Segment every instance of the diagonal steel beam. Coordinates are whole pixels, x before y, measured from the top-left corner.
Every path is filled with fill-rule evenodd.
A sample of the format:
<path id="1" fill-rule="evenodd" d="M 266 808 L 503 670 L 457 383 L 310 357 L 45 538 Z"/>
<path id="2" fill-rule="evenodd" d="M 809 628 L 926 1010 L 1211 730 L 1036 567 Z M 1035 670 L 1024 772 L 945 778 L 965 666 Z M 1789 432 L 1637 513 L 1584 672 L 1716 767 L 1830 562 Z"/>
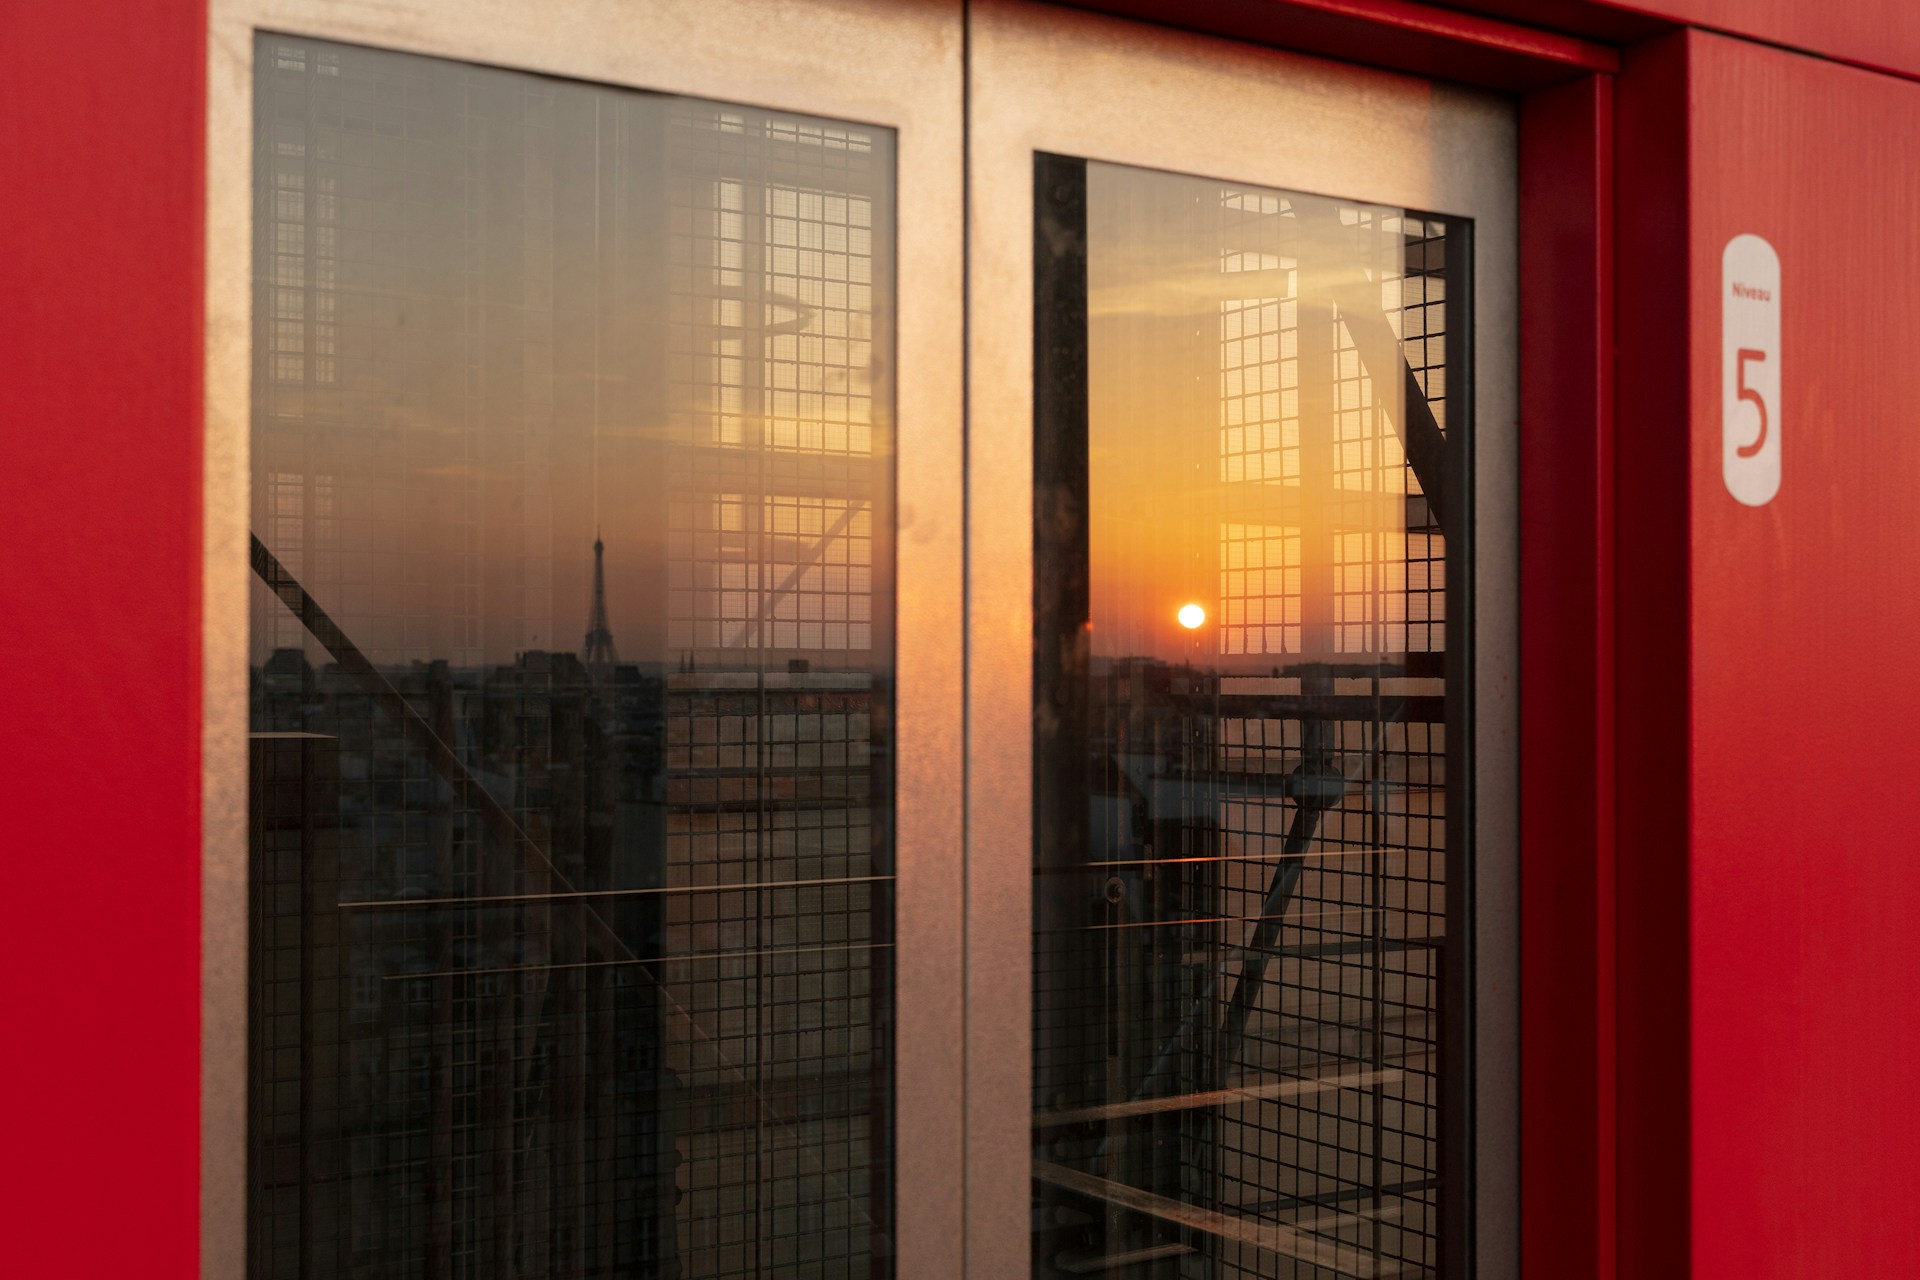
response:
<path id="1" fill-rule="evenodd" d="M 722 646 L 748 648 L 756 640 L 779 600 L 796 589 L 806 571 L 819 561 L 832 541 L 843 533 L 860 511 L 865 510 L 868 504 L 864 498 L 850 501 L 809 550 L 799 556 L 790 571 L 778 585 L 764 596 L 757 611 L 737 643 Z"/>
<path id="2" fill-rule="evenodd" d="M 519 851 L 528 871 L 572 896 L 577 892 L 542 849 L 492 793 L 471 772 L 455 751 L 435 731 L 430 723 L 384 676 L 255 534 L 250 535 L 252 570 L 326 650 L 343 671 L 360 683 L 384 711 L 397 721 L 410 744 L 422 752 L 437 775 L 468 805 L 479 812 L 489 833 L 502 844 Z M 593 907 L 581 900 L 578 911 L 589 942 L 610 959 L 638 959 Z"/>

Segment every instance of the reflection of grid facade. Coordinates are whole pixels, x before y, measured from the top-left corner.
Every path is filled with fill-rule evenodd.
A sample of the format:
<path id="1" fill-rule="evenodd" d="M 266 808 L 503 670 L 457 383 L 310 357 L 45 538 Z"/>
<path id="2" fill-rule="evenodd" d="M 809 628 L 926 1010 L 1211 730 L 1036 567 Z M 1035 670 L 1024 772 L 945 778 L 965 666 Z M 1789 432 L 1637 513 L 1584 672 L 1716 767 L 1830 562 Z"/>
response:
<path id="1" fill-rule="evenodd" d="M 1404 272 L 1396 278 L 1389 273 L 1382 286 L 1382 306 L 1400 338 L 1404 357 L 1442 434 L 1448 430 L 1447 372 L 1448 368 L 1446 265 L 1447 224 L 1434 218 L 1421 219 L 1408 216 L 1400 222 L 1405 243 Z M 1439 526 L 1409 467 L 1404 592 L 1405 650 L 1438 652 L 1445 650 L 1445 549 Z"/>
<path id="2" fill-rule="evenodd" d="M 669 624 L 671 641 L 688 653 L 768 649 L 843 654 L 871 651 L 873 643 L 873 521 L 866 499 L 780 494 L 760 497 L 728 492 L 713 496 L 707 504 L 677 503 L 675 509 L 694 527 L 676 530 L 684 580 L 703 582 L 705 589 L 675 594 L 682 613 Z M 695 547 L 712 548 L 708 561 L 693 565 Z"/>
<path id="3" fill-rule="evenodd" d="M 310 589 L 325 594 L 339 622 L 378 661 L 431 657 L 474 666 L 502 648 L 553 648 L 550 494 L 539 485 L 514 485 L 511 546 L 502 545 L 499 471 L 538 470 L 554 444 L 555 321 L 556 85 L 536 78 L 449 72 L 445 64 L 306 41 L 262 40 L 257 58 L 255 343 L 254 360 L 255 454 L 273 478 L 255 484 L 252 523 Z M 254 635 L 255 661 L 277 648 L 309 645 L 296 620 L 276 615 Z"/>
<path id="4" fill-rule="evenodd" d="M 1153 237 L 1200 200 L 1198 182 L 1135 171 L 1133 188 L 1102 175 L 1157 218 L 1138 233 L 1190 292 L 1198 263 L 1219 273 L 1219 326 L 1195 352 L 1154 353 L 1171 370 L 1216 366 L 1218 399 L 1194 398 L 1185 418 L 1216 433 L 1219 587 L 1216 661 L 1200 668 L 1143 657 L 1094 658 L 1085 665 L 1084 757 L 1041 755 L 1040 786 L 1085 788 L 1084 806 L 1050 803 L 1035 861 L 1035 1274 L 1299 1280 L 1434 1274 L 1440 1260 L 1440 1008 L 1444 946 L 1448 682 L 1444 650 L 1445 543 L 1405 444 L 1411 411 L 1399 398 L 1410 369 L 1444 428 L 1446 224 L 1322 199 L 1217 188 L 1218 222 L 1190 221 L 1184 262 Z M 1124 262 L 1140 245 L 1088 243 L 1086 278 L 1102 289 L 1102 251 Z M 1094 418 L 1088 448 L 1114 450 L 1131 438 Z M 1073 553 L 1041 535 L 1035 577 Z M 1037 186 L 1043 206 L 1063 188 L 1057 175 Z M 1119 327 L 1096 350 L 1129 350 Z M 1041 688 L 1042 705 L 1074 707 Z"/>
<path id="5" fill-rule="evenodd" d="M 885 1044 L 876 1031 L 874 942 L 884 939 L 886 880 L 876 872 L 871 677 L 771 672 L 755 687 L 692 671 L 669 678 L 667 840 L 670 884 L 727 889 L 672 894 L 666 904 L 669 950 L 679 955 L 736 957 L 677 970 L 668 984 L 707 1033 L 679 1045 L 672 1061 L 699 1103 L 691 1114 L 694 1177 L 725 1176 L 732 1162 L 750 1158 L 761 1171 L 761 1195 L 717 1185 L 691 1209 L 688 1265 L 693 1276 L 759 1275 L 799 1259 L 825 1275 L 866 1274 L 877 1226 L 871 1202 L 877 1174 L 875 1084 L 883 1077 Z"/>
<path id="6" fill-rule="evenodd" d="M 1333 334 L 1331 358 L 1319 346 L 1332 426 L 1332 465 L 1356 527 L 1334 544 L 1333 647 L 1337 652 L 1370 653 L 1444 648 L 1444 554 L 1394 420 L 1400 383 L 1397 371 L 1389 394 L 1379 396 L 1338 308 L 1316 320 Z M 1301 483 L 1299 261 L 1283 252 L 1288 238 L 1272 229 L 1292 214 L 1287 199 L 1236 190 L 1221 196 L 1221 272 L 1259 280 L 1274 292 L 1220 302 L 1220 478 L 1223 485 Z M 1444 222 L 1360 209 L 1342 210 L 1343 225 L 1377 229 L 1392 251 L 1377 254 L 1367 279 L 1442 432 L 1446 428 Z M 1300 526 L 1237 520 L 1221 524 L 1218 648 L 1222 655 L 1302 653 Z M 1381 494 L 1407 494 L 1406 503 L 1383 509 Z"/>
<path id="7" fill-rule="evenodd" d="M 1217 962 L 1228 965 L 1251 923 L 1279 912 L 1260 999 L 1247 1009 L 1241 1063 L 1248 1072 L 1347 1082 L 1343 1087 L 1309 1087 L 1278 1103 L 1229 1109 L 1219 1116 L 1214 1158 L 1239 1212 L 1265 1213 L 1292 1204 L 1283 1221 L 1322 1223 L 1313 1233 L 1356 1247 L 1362 1256 L 1333 1266 L 1277 1272 L 1252 1249 L 1236 1249 L 1230 1275 L 1374 1274 L 1384 1263 L 1431 1265 L 1436 1257 L 1437 1010 L 1444 842 L 1440 697 L 1385 693 L 1406 680 L 1357 676 L 1301 679 L 1302 697 L 1223 693 L 1223 703 L 1256 706 L 1262 714 L 1217 718 L 1216 768 L 1227 778 L 1217 837 L 1232 856 L 1200 884 L 1228 928 L 1210 932 Z M 1297 858 L 1298 875 L 1283 903 L 1273 902 L 1274 877 Z M 1339 779 L 1319 798 L 1288 795 L 1315 779 Z M 1311 714 L 1286 705 L 1310 698 L 1325 705 Z"/>
<path id="8" fill-rule="evenodd" d="M 1291 434 L 1321 432 L 1329 441 L 1282 484 L 1328 485 L 1332 523 L 1325 663 L 1304 665 L 1293 679 L 1220 678 L 1217 707 L 1192 732 L 1212 741 L 1220 865 L 1197 880 L 1200 894 L 1228 927 L 1203 930 L 1218 964 L 1232 964 L 1230 949 L 1281 907 L 1259 999 L 1244 1008 L 1240 1066 L 1250 1072 L 1351 1084 L 1300 1089 L 1281 1102 L 1224 1108 L 1217 1114 L 1209 1160 L 1235 1213 L 1264 1215 L 1293 1202 L 1282 1221 L 1316 1224 L 1306 1235 L 1344 1247 L 1315 1267 L 1295 1257 L 1290 1271 L 1244 1240 L 1224 1248 L 1225 1275 L 1373 1274 L 1436 1261 L 1437 943 L 1442 934 L 1444 699 L 1438 626 L 1445 584 L 1443 539 L 1426 521 L 1419 480 L 1407 461 L 1398 395 L 1378 390 L 1340 303 L 1317 312 L 1322 334 L 1298 337 L 1291 349 L 1320 366 L 1293 376 L 1322 379 L 1323 420 L 1285 423 Z M 1440 226 L 1365 209 L 1340 209 L 1368 284 L 1416 376 L 1438 392 L 1445 362 Z M 1283 903 L 1275 901 L 1275 875 L 1291 857 L 1301 868 Z M 1397 392 L 1403 372 L 1393 367 L 1378 380 Z M 1430 245 L 1436 273 L 1425 274 Z"/>
<path id="9" fill-rule="evenodd" d="M 254 783 L 250 1265 L 254 1276 L 870 1277 L 891 1268 L 890 451 L 890 387 L 873 336 L 890 287 L 891 143 L 885 133 L 303 40 L 262 37 L 257 65 L 253 670 Z M 594 665 L 572 652 L 581 618 L 618 632 Z M 604 532 L 606 582 L 587 570 Z"/>
<path id="10" fill-rule="evenodd" d="M 1275 252 L 1279 245 L 1261 245 L 1259 235 L 1231 239 L 1219 249 L 1222 274 L 1262 280 L 1264 291 L 1220 301 L 1220 481 L 1225 485 L 1298 482 L 1300 472 L 1298 259 Z M 1235 519 L 1220 528 L 1220 602 L 1217 631 L 1219 651 L 1227 655 L 1300 653 L 1302 643 L 1300 525 Z M 1280 196 L 1236 190 L 1220 196 L 1222 232 L 1267 226 L 1286 207 Z"/>
<path id="11" fill-rule="evenodd" d="M 673 437 L 690 447 L 676 455 L 672 484 L 669 646 L 693 662 L 729 663 L 743 650 L 816 660 L 825 649 L 838 665 L 858 665 L 875 644 L 873 510 L 878 422 L 874 414 L 874 192 L 887 173 L 870 134 L 721 112 L 707 117 L 683 109 L 675 114 L 674 151 L 686 179 L 673 188 Z M 746 172 L 764 173 L 779 183 L 739 181 Z"/>
<path id="12" fill-rule="evenodd" d="M 669 678 L 669 872 L 705 884 L 754 886 L 735 894 L 677 896 L 669 902 L 669 932 L 689 954 L 733 948 L 742 960 L 686 975 L 682 999 L 714 1013 L 711 1044 L 687 1044 L 682 1068 L 691 1087 L 723 1115 L 749 1114 L 719 1062 L 751 1062 L 752 1121 L 696 1130 L 694 1142 L 711 1169 L 750 1158 L 761 1171 L 760 1195 L 744 1198 L 718 1187 L 692 1219 L 690 1274 L 746 1277 L 803 1265 L 805 1274 L 864 1275 L 872 1260 L 888 1116 L 876 1110 L 876 1084 L 885 1073 L 884 1008 L 887 882 L 874 858 L 886 835 L 873 803 L 886 761 L 875 749 L 876 658 L 890 641 L 877 627 L 876 502 L 885 497 L 884 449 L 875 412 L 875 208 L 887 167 L 871 133 L 738 112 L 678 109 L 673 117 L 671 423 L 678 449 L 670 457 L 667 644 L 680 670 Z"/>

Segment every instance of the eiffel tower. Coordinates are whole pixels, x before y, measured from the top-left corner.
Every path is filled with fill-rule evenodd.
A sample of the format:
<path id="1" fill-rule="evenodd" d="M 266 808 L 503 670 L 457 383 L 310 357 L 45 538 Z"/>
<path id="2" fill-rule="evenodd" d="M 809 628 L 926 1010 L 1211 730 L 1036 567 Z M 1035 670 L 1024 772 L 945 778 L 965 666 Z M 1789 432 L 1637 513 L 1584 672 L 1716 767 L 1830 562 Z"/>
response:
<path id="1" fill-rule="evenodd" d="M 594 684 L 604 684 L 610 680 L 618 660 L 606 608 L 604 576 L 604 544 L 597 535 L 594 547 L 594 571 L 592 601 L 582 659 Z"/>

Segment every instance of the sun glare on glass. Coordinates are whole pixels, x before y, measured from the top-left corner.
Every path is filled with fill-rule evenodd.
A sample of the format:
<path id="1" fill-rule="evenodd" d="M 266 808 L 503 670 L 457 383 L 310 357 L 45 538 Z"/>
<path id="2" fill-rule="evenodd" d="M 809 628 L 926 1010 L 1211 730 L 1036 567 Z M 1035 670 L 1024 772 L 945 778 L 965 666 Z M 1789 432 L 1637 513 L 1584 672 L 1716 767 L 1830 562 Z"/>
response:
<path id="1" fill-rule="evenodd" d="M 1189 603 L 1181 606 L 1176 615 L 1179 623 L 1182 627 L 1191 630 L 1199 628 L 1206 620 L 1206 612 L 1198 603 Z"/>

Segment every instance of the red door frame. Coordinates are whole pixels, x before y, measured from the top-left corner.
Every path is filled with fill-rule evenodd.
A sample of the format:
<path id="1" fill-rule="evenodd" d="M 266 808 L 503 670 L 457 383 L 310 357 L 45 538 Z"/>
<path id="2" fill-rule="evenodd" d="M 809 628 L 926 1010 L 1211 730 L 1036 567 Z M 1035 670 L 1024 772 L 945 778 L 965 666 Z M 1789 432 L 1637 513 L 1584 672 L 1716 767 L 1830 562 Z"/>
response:
<path id="1" fill-rule="evenodd" d="M 205 22 L 202 4 L 148 0 L 67 0 L 62 5 L 12 6 L 0 20 L 0 182 L 0 343 L 11 358 L 0 406 L 0 588 L 10 672 L 3 714 L 14 735 L 4 779 L 11 914 L 4 976 L 11 1051 L 0 1056 L 15 1168 L 0 1269 L 12 1275 L 197 1273 L 199 1042 L 200 429 Z M 1659 949 L 1616 944 L 1615 712 L 1684 754 L 1670 691 L 1641 686 L 1616 701 L 1613 352 L 1615 52 L 1607 46 L 1399 0 L 1113 0 L 1086 7 L 1516 92 L 1521 105 L 1522 635 L 1522 1166 L 1522 1223 L 1523 1271 L 1531 1277 L 1613 1276 L 1616 1227 L 1633 1218 L 1638 1256 L 1664 1250 L 1659 1224 L 1686 1221 L 1685 1095 L 1642 1054 L 1617 1054 L 1616 989 L 1635 996 L 1634 1041 L 1688 1034 L 1685 992 L 1648 966 Z M 1807 5 L 1664 0 L 1665 17 L 1587 0 L 1459 0 L 1461 7 L 1528 18 L 1619 41 L 1688 19 L 1911 75 L 1920 74 L 1920 34 L 1893 26 L 1904 0 Z M 1687 183 L 1684 148 L 1624 83 L 1619 110 L 1649 144 L 1630 156 L 1643 195 Z M 1686 393 L 1684 359 L 1636 331 L 1621 339 L 1648 360 L 1620 392 L 1636 404 Z M 1623 459 L 1645 483 L 1685 485 L 1684 445 Z M 1621 285 L 1623 310 L 1657 309 L 1666 264 L 1641 261 Z M 1649 886 L 1634 928 L 1687 921 L 1670 883 Z M 1685 532 L 1636 520 L 1619 545 L 1676 554 Z M 1685 570 L 1635 578 L 1636 615 L 1655 609 L 1644 601 L 1689 591 Z M 1621 808 L 1622 833 L 1684 820 L 1651 799 Z M 1621 618 L 1619 662 L 1651 640 Z"/>
<path id="2" fill-rule="evenodd" d="M 1521 1275 L 1611 1278 L 1615 1269 L 1615 933 L 1614 750 L 1614 77 L 1593 74 L 1522 98 L 1520 210 L 1521 244 L 1521 696 Z"/>

